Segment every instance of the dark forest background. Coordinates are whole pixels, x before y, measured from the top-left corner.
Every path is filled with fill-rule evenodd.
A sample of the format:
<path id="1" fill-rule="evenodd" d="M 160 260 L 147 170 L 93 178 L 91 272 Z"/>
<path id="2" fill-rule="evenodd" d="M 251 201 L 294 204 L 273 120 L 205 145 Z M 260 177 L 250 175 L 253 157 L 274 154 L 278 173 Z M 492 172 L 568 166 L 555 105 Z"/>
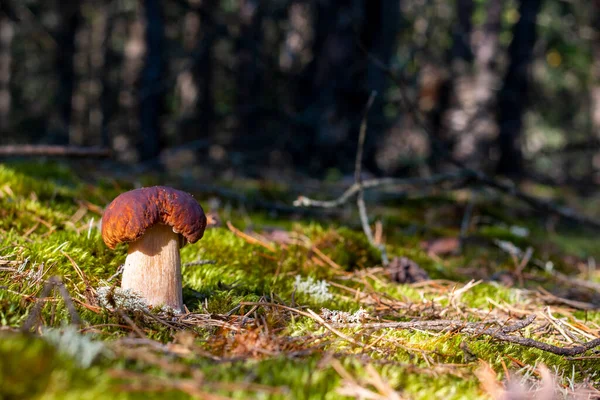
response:
<path id="1" fill-rule="evenodd" d="M 190 172 L 204 168 L 253 176 L 301 172 L 320 177 L 352 172 L 360 123 L 370 92 L 378 92 L 369 115 L 369 128 L 365 150 L 365 170 L 378 175 L 425 174 L 448 167 L 452 159 L 489 173 L 589 189 L 600 181 L 600 0 L 303 0 L 142 0 L 1 0 L 0 5 L 0 144 L 50 144 L 107 148 L 119 162 L 155 166 Z"/>

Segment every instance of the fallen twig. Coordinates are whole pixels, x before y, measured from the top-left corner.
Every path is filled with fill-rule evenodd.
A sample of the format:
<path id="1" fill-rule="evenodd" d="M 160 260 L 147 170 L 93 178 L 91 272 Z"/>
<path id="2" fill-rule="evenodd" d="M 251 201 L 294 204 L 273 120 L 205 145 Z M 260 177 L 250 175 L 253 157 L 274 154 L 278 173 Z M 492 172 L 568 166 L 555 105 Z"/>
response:
<path id="1" fill-rule="evenodd" d="M 276 303 L 262 302 L 241 302 L 240 305 L 256 306 L 265 307 L 274 307 L 283 309 L 312 319 L 336 335 L 352 344 L 362 347 L 363 345 L 352 338 L 348 336 L 336 329 L 331 325 L 326 322 L 317 314 L 308 308 L 308 312 L 304 311 L 291 307 Z"/>
<path id="2" fill-rule="evenodd" d="M 259 245 L 272 252 L 276 252 L 276 248 L 269 243 L 260 240 L 241 231 L 235 227 L 233 225 L 229 220 L 226 224 L 232 233 L 249 243 Z"/>
<path id="3" fill-rule="evenodd" d="M 112 276 L 107 279 L 107 282 L 109 282 L 111 281 L 123 273 L 124 268 L 124 264 L 121 264 L 117 269 L 117 270 Z"/>
<path id="4" fill-rule="evenodd" d="M 293 202 L 294 206 L 299 207 L 330 208 L 338 207 L 345 204 L 358 194 L 360 189 L 367 190 L 386 187 L 401 186 L 429 186 L 443 183 L 469 179 L 474 178 L 474 174 L 464 171 L 438 174 L 427 177 L 393 178 L 385 177 L 387 178 L 371 179 L 362 181 L 361 185 L 355 183 L 345 190 L 343 194 L 336 199 L 327 201 L 312 199 L 304 196 L 300 196 Z"/>
<path id="5" fill-rule="evenodd" d="M 513 324 L 496 327 L 489 327 L 490 323 L 482 323 L 447 320 L 371 323 L 349 324 L 337 324 L 332 326 L 337 328 L 398 329 L 423 330 L 437 332 L 451 332 L 468 334 L 476 336 L 486 335 L 498 340 L 512 343 L 527 347 L 531 347 L 557 355 L 568 356 L 573 356 L 581 354 L 600 345 L 600 338 L 595 339 L 582 344 L 570 347 L 562 347 L 549 344 L 525 337 L 510 334 L 518 331 L 530 325 L 535 319 L 535 315 L 532 314 L 522 320 L 518 321 Z"/>
<path id="6" fill-rule="evenodd" d="M 362 178 L 362 157 L 367 128 L 368 113 L 373 103 L 377 93 L 373 91 L 370 96 L 366 105 L 359 133 L 359 138 L 355 162 L 355 182 L 358 186 L 357 199 L 357 205 L 363 230 L 370 244 L 379 250 L 383 266 L 387 266 L 389 261 L 384 244 L 377 244 L 374 239 L 373 234 L 368 219 L 366 207 L 364 200 L 364 192 Z"/>
<path id="7" fill-rule="evenodd" d="M 476 336 L 486 335 L 498 340 L 534 348 L 554 354 L 565 356 L 576 356 L 596 347 L 600 346 L 600 338 L 595 339 L 573 347 L 562 347 L 549 344 L 533 339 L 511 334 L 520 331 L 533 323 L 536 316 L 532 314 L 511 324 L 502 324 L 498 321 L 490 322 L 470 322 L 454 320 L 413 321 L 403 322 L 341 323 L 328 323 L 311 310 L 303 311 L 277 303 L 255 302 L 243 302 L 239 305 L 270 307 L 277 307 L 312 319 L 336 335 L 353 344 L 363 347 L 363 345 L 339 330 L 340 328 L 357 329 L 397 329 L 418 330 L 436 332 L 446 332 L 461 333 Z"/>
<path id="8" fill-rule="evenodd" d="M 0 146 L 0 156 L 38 156 L 61 157 L 70 157 L 77 158 L 84 157 L 107 158 L 111 156 L 111 150 L 106 148 L 100 147 L 63 146 L 59 145 L 33 145 L 25 144 L 23 145 L 8 145 Z"/>

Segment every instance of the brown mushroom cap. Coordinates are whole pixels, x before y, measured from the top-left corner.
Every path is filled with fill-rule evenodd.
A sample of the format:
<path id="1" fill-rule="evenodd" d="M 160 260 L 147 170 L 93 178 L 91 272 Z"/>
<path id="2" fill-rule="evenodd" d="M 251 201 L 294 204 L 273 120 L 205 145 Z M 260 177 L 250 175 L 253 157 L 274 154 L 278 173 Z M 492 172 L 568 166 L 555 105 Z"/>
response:
<path id="1" fill-rule="evenodd" d="M 114 249 L 116 245 L 122 242 L 131 242 L 140 238 L 148 228 L 159 223 L 171 226 L 174 232 L 178 233 L 190 243 L 194 243 L 202 238 L 207 222 L 203 209 L 190 194 L 168 187 L 157 186 L 138 189 L 120 194 L 107 206 L 102 219 L 102 236 L 105 243 L 109 248 Z"/>

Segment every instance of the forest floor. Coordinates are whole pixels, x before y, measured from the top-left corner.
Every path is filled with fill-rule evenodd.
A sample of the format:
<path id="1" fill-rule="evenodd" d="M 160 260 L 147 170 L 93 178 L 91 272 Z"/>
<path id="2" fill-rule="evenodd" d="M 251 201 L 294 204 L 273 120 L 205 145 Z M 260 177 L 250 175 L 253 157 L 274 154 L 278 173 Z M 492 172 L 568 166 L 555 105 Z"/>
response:
<path id="1" fill-rule="evenodd" d="M 564 223 L 552 216 L 534 213 L 510 197 L 459 190 L 421 190 L 400 197 L 382 193 L 366 197 L 377 243 L 384 244 L 391 263 L 383 268 L 379 251 L 367 241 L 353 203 L 325 212 L 316 210 L 308 214 L 248 208 L 242 199 L 257 196 L 290 206 L 293 199 L 285 186 L 248 182 L 237 200 L 190 189 L 206 210 L 220 219 L 198 243 L 182 247 L 184 302 L 190 312 L 181 315 L 149 308 L 119 293 L 116 272 L 126 257 L 125 244 L 112 251 L 104 245 L 98 227 L 103 207 L 118 194 L 134 187 L 132 182 L 106 178 L 92 181 L 81 178 L 82 172 L 58 163 L 16 163 L 0 165 L 0 399 L 220 399 L 224 398 L 323 399 L 454 399 L 503 398 L 507 399 L 600 398 L 600 270 L 594 267 L 600 256 L 598 233 Z M 597 199 L 578 203 L 583 210 L 600 210 Z M 162 182 L 161 178 L 147 178 L 143 185 Z M 552 195 L 550 188 L 537 188 L 537 192 Z"/>

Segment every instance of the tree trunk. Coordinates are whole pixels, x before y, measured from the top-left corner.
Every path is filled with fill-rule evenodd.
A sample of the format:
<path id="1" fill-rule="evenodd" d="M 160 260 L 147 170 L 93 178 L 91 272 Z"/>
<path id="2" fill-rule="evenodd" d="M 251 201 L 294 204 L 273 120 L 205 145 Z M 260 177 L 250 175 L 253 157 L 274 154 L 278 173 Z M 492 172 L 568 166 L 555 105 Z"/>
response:
<path id="1" fill-rule="evenodd" d="M 322 171 L 328 168 L 336 168 L 346 172 L 352 171 L 360 121 L 368 96 L 365 83 L 366 64 L 358 65 L 360 59 L 364 61 L 356 44 L 356 32 L 363 33 L 365 13 L 364 2 L 357 0 L 347 0 L 345 1 L 321 1 L 317 8 L 316 30 L 317 34 L 315 53 L 317 63 L 312 85 L 314 90 L 309 112 L 314 113 L 316 133 L 307 153 L 313 156 L 311 160 L 313 170 Z"/>
<path id="2" fill-rule="evenodd" d="M 120 70 L 121 80 L 117 97 L 119 109 L 123 110 L 123 116 L 117 119 L 118 125 L 115 130 L 112 140 L 112 145 L 119 160 L 130 163 L 138 162 L 140 157 L 139 151 L 141 147 L 135 142 L 140 130 L 141 119 L 138 112 L 140 99 L 137 92 L 139 85 L 141 73 L 144 66 L 144 56 L 146 51 L 145 30 L 142 15 L 136 15 L 133 21 L 121 20 L 115 21 L 115 30 L 127 38 L 125 44 L 123 55 L 124 61 Z"/>
<path id="3" fill-rule="evenodd" d="M 187 143 L 201 136 L 209 137 L 214 119 L 214 107 L 212 90 L 213 72 L 213 64 L 212 53 L 217 34 L 215 25 L 212 19 L 213 10 L 216 5 L 214 1 L 204 2 L 196 8 L 189 10 L 186 14 L 184 25 L 184 50 L 191 55 L 192 67 L 180 74 L 177 81 L 178 91 L 181 105 L 180 110 L 181 127 L 180 144 Z"/>
<path id="4" fill-rule="evenodd" d="M 88 100 L 86 136 L 84 142 L 85 144 L 97 146 L 104 142 L 103 134 L 105 134 L 104 127 L 103 86 L 106 82 L 104 72 L 107 68 L 106 59 L 106 52 L 104 47 L 109 45 L 106 40 L 111 17 L 110 12 L 110 5 L 103 2 L 101 7 L 98 11 L 98 15 L 92 19 L 89 31 L 89 47 L 88 58 L 89 71 L 87 88 L 86 92 Z"/>
<path id="5" fill-rule="evenodd" d="M 541 7 L 542 0 L 520 0 L 519 5 L 520 18 L 513 28 L 513 39 L 509 47 L 510 62 L 498 100 L 498 110 L 499 132 L 498 141 L 500 156 L 497 167 L 497 173 L 512 177 L 520 177 L 523 172 L 523 160 L 520 141 L 523 125 L 523 113 L 528 102 L 529 66 L 531 62 L 533 49 L 536 41 L 536 24 L 537 16 Z"/>
<path id="6" fill-rule="evenodd" d="M 157 158 L 161 149 L 161 117 L 163 109 L 163 96 L 162 83 L 164 69 L 163 64 L 163 38 L 164 26 L 160 0 L 144 0 L 145 26 L 145 64 L 141 76 L 139 96 L 139 110 L 141 141 L 139 149 L 141 160 L 151 160 Z"/>
<path id="7" fill-rule="evenodd" d="M 103 67 L 100 72 L 100 83 L 101 87 L 100 104 L 102 117 L 101 126 L 101 146 L 105 148 L 111 148 L 112 144 L 110 130 L 110 121 L 114 111 L 116 102 L 115 95 L 115 88 L 111 81 L 111 75 L 112 67 L 123 61 L 118 59 L 112 46 L 112 36 L 115 25 L 115 16 L 111 9 L 112 2 L 108 1 L 104 4 L 104 12 L 106 13 L 105 30 L 105 35 L 103 47 L 100 51 L 103 51 Z"/>
<path id="8" fill-rule="evenodd" d="M 309 51 L 313 59 L 298 76 L 294 103 L 298 118 L 305 124 L 294 136 L 292 147 L 295 161 L 308 166 L 311 172 L 320 173 L 329 168 L 336 168 L 346 172 L 353 170 L 359 126 L 369 94 L 373 89 L 378 92 L 377 101 L 369 116 L 369 132 L 364 150 L 367 169 L 376 170 L 376 145 L 386 124 L 383 115 L 383 103 L 388 85 L 387 76 L 369 61 L 367 56 L 357 44 L 358 39 L 365 50 L 384 62 L 389 62 L 395 48 L 399 19 L 399 1 L 387 0 L 346 0 L 337 2 L 324 0 L 316 3 L 312 10 L 314 17 L 309 19 L 314 22 L 311 37 L 312 47 Z"/>
<path id="9" fill-rule="evenodd" d="M 259 52 L 262 44 L 262 31 L 261 26 L 262 20 L 260 0 L 240 0 L 239 12 L 240 24 L 240 29 L 237 41 L 237 100 L 238 128 L 241 147 L 251 146 L 252 142 L 256 140 L 256 135 L 258 131 L 258 117 L 257 106 L 261 101 L 261 89 L 262 79 L 259 60 L 260 56 Z"/>
<path id="10" fill-rule="evenodd" d="M 470 40 L 472 31 L 473 0 L 456 0 L 455 11 L 457 21 L 454 25 L 452 36 L 453 42 L 447 54 L 447 64 L 450 70 L 442 78 L 426 75 L 443 74 L 436 68 L 423 69 L 423 84 L 432 85 L 435 90 L 435 103 L 431 100 L 425 106 L 431 110 L 430 117 L 436 140 L 456 158 L 464 161 L 473 153 L 463 145 L 467 135 L 466 126 L 472 106 L 472 75 L 471 71 L 473 56 Z M 441 159 L 438 153 L 432 152 L 430 162 L 434 168 L 443 168 L 440 163 Z M 431 89 L 422 88 L 422 91 Z"/>
<path id="11" fill-rule="evenodd" d="M 59 123 L 57 135 L 59 136 L 56 140 L 60 142 L 66 142 L 71 140 L 71 119 L 73 107 L 73 96 L 76 83 L 76 77 L 74 64 L 74 60 L 76 49 L 76 36 L 81 23 L 81 13 L 79 1 L 68 0 L 59 2 L 60 24 L 60 29 L 57 36 L 57 67 L 59 75 L 59 86 L 57 100 Z"/>
<path id="12" fill-rule="evenodd" d="M 501 29 L 501 18 L 505 0 L 489 0 L 486 5 L 487 13 L 486 20 L 482 28 L 475 31 L 472 40 L 475 57 L 475 67 L 474 90 L 475 108 L 470 129 L 474 138 L 474 145 L 475 153 L 479 158 L 479 163 L 483 169 L 488 169 L 490 161 L 493 157 L 492 151 L 494 143 L 498 136 L 498 126 L 494 116 L 495 101 L 494 88 L 498 86 L 499 78 L 496 64 L 499 48 L 499 37 Z"/>
<path id="13" fill-rule="evenodd" d="M 593 17 L 592 26 L 594 30 L 594 36 L 592 40 L 592 60 L 593 58 L 591 76 L 591 103 L 592 125 L 594 134 L 597 139 L 600 139 L 600 0 L 593 0 Z"/>
<path id="14" fill-rule="evenodd" d="M 12 21 L 6 16 L 0 13 L 0 133 L 5 138 L 9 129 L 9 120 L 11 109 L 11 92 L 10 87 L 11 79 L 12 57 L 12 43 L 14 35 L 14 27 Z"/>
<path id="15" fill-rule="evenodd" d="M 385 63 L 389 64 L 396 49 L 398 33 L 401 21 L 399 0 L 367 0 L 366 5 L 366 12 L 365 31 L 363 35 L 363 43 L 372 55 Z M 368 91 L 376 91 L 378 94 L 369 113 L 369 131 L 365 142 L 364 155 L 365 167 L 373 172 L 380 171 L 380 166 L 377 162 L 377 148 L 383 138 L 383 134 L 388 125 L 384 115 L 384 108 L 389 82 L 385 72 L 366 59 L 365 54 L 360 54 L 367 64 L 366 86 Z"/>

